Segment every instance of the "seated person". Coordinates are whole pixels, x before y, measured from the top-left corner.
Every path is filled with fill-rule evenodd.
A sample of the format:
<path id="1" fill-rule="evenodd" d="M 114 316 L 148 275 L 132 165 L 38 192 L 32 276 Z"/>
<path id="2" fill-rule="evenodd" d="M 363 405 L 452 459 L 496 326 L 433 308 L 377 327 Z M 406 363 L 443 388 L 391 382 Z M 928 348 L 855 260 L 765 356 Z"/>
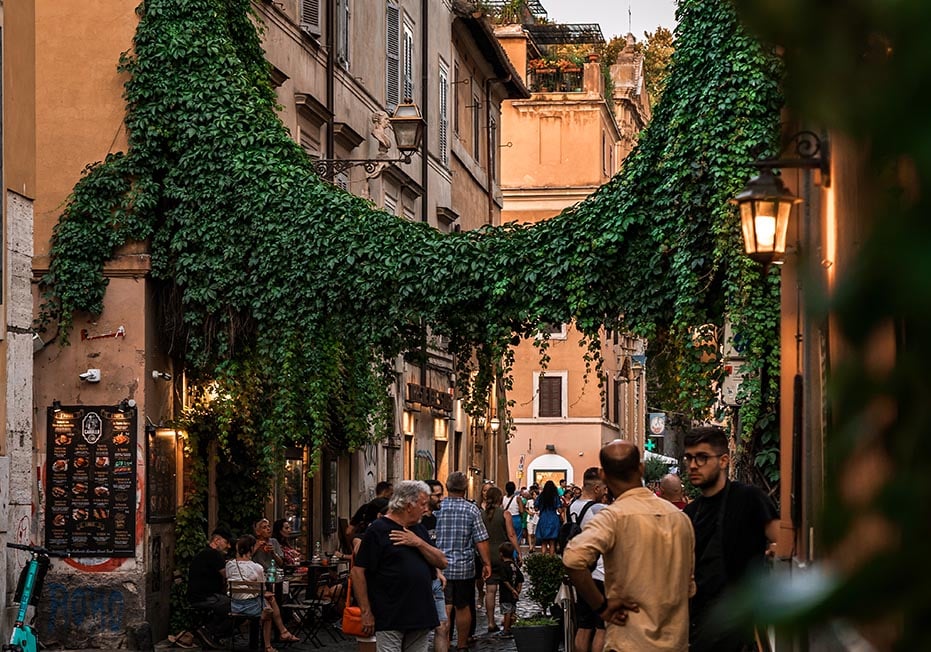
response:
<path id="1" fill-rule="evenodd" d="M 301 555 L 300 551 L 291 546 L 292 531 L 290 522 L 286 519 L 282 518 L 275 521 L 272 532 L 272 540 L 276 541 L 280 544 L 284 561 L 284 568 L 290 568 L 299 567 L 301 560 Z M 296 568 L 297 572 L 306 572 L 306 569 Z"/>
<path id="2" fill-rule="evenodd" d="M 275 600 L 273 591 L 265 590 L 261 596 L 257 590 L 233 591 L 231 609 L 232 613 L 242 613 L 248 615 L 261 615 L 263 622 L 263 634 L 266 645 L 266 652 L 277 652 L 271 645 L 272 623 L 276 626 L 279 634 L 279 640 L 285 642 L 296 642 L 301 640 L 289 632 L 282 621 L 280 610 Z M 226 563 L 227 578 L 232 581 L 262 582 L 265 578 L 265 570 L 257 563 L 252 560 L 259 544 L 252 535 L 244 535 L 236 543 L 237 558 Z"/>
<path id="3" fill-rule="evenodd" d="M 277 568 L 283 568 L 285 564 L 284 554 L 279 541 L 272 537 L 272 526 L 268 519 L 263 518 L 256 521 L 253 526 L 254 536 L 257 541 L 257 546 L 252 558 L 252 560 L 261 565 L 263 569 L 267 571 L 273 560 Z"/>
<path id="4" fill-rule="evenodd" d="M 213 532 L 206 548 L 193 557 L 191 562 L 188 577 L 188 602 L 192 608 L 210 611 L 210 618 L 206 625 L 197 629 L 196 634 L 202 644 L 216 648 L 216 642 L 229 633 L 231 623 L 229 618 L 230 600 L 226 592 L 226 556 L 232 542 L 232 533 L 226 528 L 218 527 Z"/>

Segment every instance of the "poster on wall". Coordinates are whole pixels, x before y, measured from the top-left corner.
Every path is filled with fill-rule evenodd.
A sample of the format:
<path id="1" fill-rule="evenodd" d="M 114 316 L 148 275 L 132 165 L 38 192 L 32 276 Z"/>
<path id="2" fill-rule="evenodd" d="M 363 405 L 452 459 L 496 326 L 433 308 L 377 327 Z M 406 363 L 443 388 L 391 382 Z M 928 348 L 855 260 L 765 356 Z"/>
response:
<path id="1" fill-rule="evenodd" d="M 48 409 L 48 421 L 45 522 L 46 548 L 53 551 L 66 552 L 75 557 L 129 557 L 135 555 L 136 461 L 136 407 L 121 409 L 110 406 L 57 406 Z"/>

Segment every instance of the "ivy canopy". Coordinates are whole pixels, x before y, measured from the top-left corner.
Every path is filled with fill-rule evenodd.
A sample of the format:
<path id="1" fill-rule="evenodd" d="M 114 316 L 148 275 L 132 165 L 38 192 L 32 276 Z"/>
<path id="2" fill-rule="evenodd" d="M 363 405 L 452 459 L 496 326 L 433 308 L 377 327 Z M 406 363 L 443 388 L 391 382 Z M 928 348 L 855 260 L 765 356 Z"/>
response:
<path id="1" fill-rule="evenodd" d="M 777 279 L 742 256 L 735 214 L 727 203 L 747 178 L 752 149 L 774 137 L 780 102 L 776 64 L 757 43 L 743 33 L 728 0 L 681 0 L 675 55 L 663 100 L 622 172 L 587 200 L 551 220 L 534 226 L 511 224 L 451 235 L 389 215 L 317 178 L 307 157 L 276 116 L 276 100 L 248 0 L 146 0 L 138 9 L 140 19 L 132 53 L 125 55 L 128 149 L 90 167 L 76 186 L 53 235 L 51 269 L 46 277 L 48 317 L 59 319 L 66 333 L 75 311 L 102 312 L 106 285 L 104 265 L 127 241 L 151 241 L 152 277 L 162 288 L 176 355 L 195 377 L 219 381 L 228 424 L 237 421 L 270 450 L 292 433 L 305 433 L 309 443 L 354 448 L 380 433 L 387 422 L 386 360 L 422 346 L 425 330 L 450 337 L 467 406 L 479 409 L 496 365 L 516 336 L 530 336 L 538 323 L 572 321 L 593 341 L 602 326 L 630 329 L 651 339 L 663 406 L 704 417 L 713 400 L 710 384 L 716 366 L 703 361 L 692 329 L 730 317 L 743 335 L 753 378 L 745 384 L 744 435 L 760 452 L 772 447 L 774 382 Z"/>

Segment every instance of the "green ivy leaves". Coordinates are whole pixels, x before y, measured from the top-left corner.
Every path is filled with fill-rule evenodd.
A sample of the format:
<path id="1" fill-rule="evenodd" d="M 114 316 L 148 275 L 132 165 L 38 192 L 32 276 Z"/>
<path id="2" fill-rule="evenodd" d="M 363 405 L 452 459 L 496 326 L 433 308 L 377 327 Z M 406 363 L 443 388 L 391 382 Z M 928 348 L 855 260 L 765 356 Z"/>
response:
<path id="1" fill-rule="evenodd" d="M 294 439 L 340 450 L 353 449 L 382 434 L 390 419 L 385 385 L 393 378 L 384 363 L 402 352 L 422 349 L 427 331 L 448 337 L 459 368 L 459 386 L 468 410 L 481 411 L 494 378 L 507 374 L 513 335 L 530 336 L 541 322 L 574 322 L 586 338 L 594 369 L 600 368 L 598 337 L 604 323 L 632 329 L 651 338 L 653 355 L 673 362 L 657 396 L 661 404 L 707 416 L 716 366 L 703 360 L 692 344 L 691 328 L 707 323 L 721 324 L 725 314 L 750 332 L 757 363 L 774 379 L 770 326 L 775 304 L 764 276 L 741 257 L 735 219 L 727 201 L 746 179 L 751 147 L 772 139 L 778 114 L 777 68 L 756 42 L 742 33 L 727 1 L 682 0 L 675 58 L 662 102 L 623 172 L 583 203 L 538 226 L 510 225 L 448 235 L 386 214 L 316 178 L 310 161 L 279 121 L 266 63 L 246 0 L 147 0 L 142 6 L 133 52 L 124 56 L 129 150 L 89 169 L 75 188 L 54 235 L 50 273 L 44 278 L 55 316 L 66 330 L 74 310 L 101 312 L 106 284 L 102 266 L 126 241 L 150 239 L 153 278 L 165 286 L 179 357 L 194 376 L 219 382 L 223 390 L 216 408 L 222 435 L 256 443 L 261 456 Z M 746 440 L 757 437 L 776 397 L 770 386 L 747 387 Z"/>

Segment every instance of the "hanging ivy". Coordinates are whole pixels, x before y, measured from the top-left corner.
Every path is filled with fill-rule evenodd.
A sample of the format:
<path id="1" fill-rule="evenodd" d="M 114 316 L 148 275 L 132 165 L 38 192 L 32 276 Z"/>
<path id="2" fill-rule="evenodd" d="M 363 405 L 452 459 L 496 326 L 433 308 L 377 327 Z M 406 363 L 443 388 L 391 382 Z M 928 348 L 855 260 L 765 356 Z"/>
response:
<path id="1" fill-rule="evenodd" d="M 220 420 L 254 443 L 261 457 L 270 455 L 297 432 L 318 450 L 336 438 L 339 449 L 353 449 L 384 433 L 391 413 L 385 387 L 395 378 L 385 361 L 422 346 L 426 330 L 448 337 L 457 360 L 459 389 L 470 412 L 482 410 L 495 377 L 508 374 L 507 353 L 515 338 L 532 336 L 540 324 L 574 322 L 587 339 L 594 370 L 600 369 L 598 334 L 603 326 L 629 329 L 650 339 L 653 358 L 667 361 L 656 401 L 697 418 L 707 418 L 714 397 L 711 383 L 721 366 L 695 345 L 695 329 L 709 323 L 719 329 L 728 314 L 746 343 L 751 376 L 745 386 L 741 438 L 757 453 L 775 441 L 777 279 L 743 257 L 735 214 L 727 201 L 747 179 L 751 149 L 775 135 L 779 103 L 777 65 L 739 26 L 726 0 L 682 0 L 675 54 L 663 101 L 621 173 L 586 201 L 539 225 L 506 225 L 450 235 L 392 216 L 316 178 L 309 158 L 291 138 L 276 114 L 276 100 L 248 0 L 145 0 L 133 46 L 120 65 L 130 75 L 126 86 L 128 149 L 88 168 L 74 189 L 53 236 L 45 318 L 58 320 L 66 333 L 75 311 L 102 312 L 106 283 L 103 266 L 126 242 L 149 240 L 153 279 L 162 286 L 177 356 L 196 380 L 217 382 Z M 764 463 L 763 474 L 774 480 L 775 465 Z"/>

